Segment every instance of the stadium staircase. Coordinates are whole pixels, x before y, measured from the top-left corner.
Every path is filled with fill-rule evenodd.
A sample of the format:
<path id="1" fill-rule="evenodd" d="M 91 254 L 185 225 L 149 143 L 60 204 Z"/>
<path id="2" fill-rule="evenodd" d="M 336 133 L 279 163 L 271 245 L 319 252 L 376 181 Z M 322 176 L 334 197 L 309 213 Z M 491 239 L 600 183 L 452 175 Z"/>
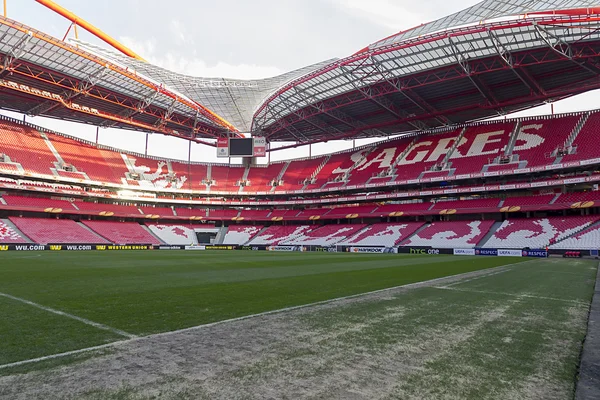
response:
<path id="1" fill-rule="evenodd" d="M 467 130 L 467 127 L 464 127 L 461 131 L 461 132 L 453 144 L 451 148 L 447 153 L 443 159 L 441 163 L 442 165 L 447 166 L 451 157 L 460 143 L 464 136 Z"/>
<path id="2" fill-rule="evenodd" d="M 249 165 L 247 165 L 242 176 L 241 181 L 247 182 L 248 180 L 248 174 L 249 176 L 251 166 Z M 244 191 L 244 187 L 246 186 L 240 185 L 238 189 L 238 193 L 242 193 Z"/>
<path id="3" fill-rule="evenodd" d="M 77 226 L 78 225 L 83 229 L 88 231 L 95 236 L 98 236 L 98 234 L 93 230 L 89 227 L 83 223 L 81 222 L 77 222 Z"/>
<path id="4" fill-rule="evenodd" d="M 27 243 L 33 243 L 33 241 L 18 228 L 17 228 L 15 224 L 7 218 L 8 219 L 0 219 L 0 222 L 3 222 L 5 225 L 9 227 L 22 237 Z"/>
<path id="5" fill-rule="evenodd" d="M 425 222 L 425 223 L 410 235 L 409 235 L 402 240 L 402 241 L 398 243 L 398 246 L 404 246 L 404 244 L 409 242 L 412 238 L 413 236 L 417 235 L 422 231 L 430 226 L 432 224 L 429 222 Z"/>
<path id="6" fill-rule="evenodd" d="M 143 228 L 145 230 L 152 236 L 162 244 L 167 244 L 167 243 L 154 233 L 149 227 L 144 224 L 140 224 Z"/>
<path id="7" fill-rule="evenodd" d="M 509 157 L 511 156 L 516 143 L 517 139 L 519 135 L 522 124 L 519 120 L 515 125 L 515 126 L 512 132 L 508 143 L 504 152 L 504 157 Z"/>
<path id="8" fill-rule="evenodd" d="M 485 245 L 485 244 L 495 233 L 500 227 L 503 223 L 500 221 L 496 221 L 492 226 L 486 234 L 480 241 L 477 245 L 477 247 L 481 247 Z M 504 200 L 502 200 L 500 206 L 501 207 L 504 202 Z"/>
<path id="9" fill-rule="evenodd" d="M 580 120 L 575 127 L 572 132 L 564 143 L 563 148 L 566 149 L 572 146 L 577 137 L 585 125 L 591 114 L 592 113 L 588 112 L 583 114 Z M 557 156 L 553 164 L 560 164 L 563 158 L 562 156 Z"/>
<path id="10" fill-rule="evenodd" d="M 215 237 L 214 242 L 215 245 L 222 245 L 224 240 L 226 233 L 227 235 L 228 227 L 224 226 L 220 228 Z"/>
<path id="11" fill-rule="evenodd" d="M 559 193 L 555 195 L 555 197 L 547 204 L 553 204 L 560 198 L 561 194 Z"/>
<path id="12" fill-rule="evenodd" d="M 6 201 L 0 196 L 0 204 L 5 205 L 7 205 Z"/>
<path id="13" fill-rule="evenodd" d="M 275 181 L 277 182 L 281 182 L 286 171 L 290 164 L 290 161 L 288 161 L 283 163 L 282 162 L 283 166 L 279 174 L 276 176 Z M 276 190 L 276 186 L 272 186 L 270 190 L 270 192 L 274 192 Z"/>
<path id="14" fill-rule="evenodd" d="M 254 238 L 259 236 L 270 227 L 268 226 L 264 226 L 260 231 L 250 238 L 247 242 L 243 243 L 243 245 L 248 245 Z"/>
<path id="15" fill-rule="evenodd" d="M 324 167 L 329 161 L 331 158 L 331 154 L 327 156 L 326 156 L 324 160 L 323 161 L 310 176 L 307 182 L 312 182 Z M 303 190 L 311 183 L 307 183 L 302 187 L 302 191 Z"/>

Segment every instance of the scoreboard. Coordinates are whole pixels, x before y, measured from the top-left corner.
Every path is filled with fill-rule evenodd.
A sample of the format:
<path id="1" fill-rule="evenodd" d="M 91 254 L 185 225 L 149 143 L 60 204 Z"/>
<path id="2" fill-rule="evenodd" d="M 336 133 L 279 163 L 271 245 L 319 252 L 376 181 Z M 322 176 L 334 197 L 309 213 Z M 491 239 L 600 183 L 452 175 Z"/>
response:
<path id="1" fill-rule="evenodd" d="M 225 158 L 230 157 L 262 157 L 266 156 L 266 139 L 263 137 L 256 137 L 252 138 L 220 138 L 217 142 L 217 157 Z"/>

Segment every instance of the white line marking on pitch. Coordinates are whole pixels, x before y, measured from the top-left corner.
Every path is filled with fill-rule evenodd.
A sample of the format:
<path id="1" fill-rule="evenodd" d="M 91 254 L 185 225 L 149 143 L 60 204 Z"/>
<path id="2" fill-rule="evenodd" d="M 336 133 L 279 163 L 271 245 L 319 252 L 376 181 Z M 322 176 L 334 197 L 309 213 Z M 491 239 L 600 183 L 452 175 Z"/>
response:
<path id="1" fill-rule="evenodd" d="M 472 271 L 459 274 L 446 276 L 425 281 L 418 282 L 362 293 L 330 299 L 301 305 L 288 307 L 234 318 L 172 331 L 164 332 L 140 337 L 136 336 L 126 340 L 122 340 L 81 349 L 74 350 L 36 358 L 0 365 L 0 370 L 3 369 L 60 358 L 103 349 L 137 341 L 171 335 L 196 330 L 208 328 L 219 325 L 275 314 L 316 306 L 359 297 L 366 296 L 378 293 L 400 289 L 424 287 L 434 287 L 431 284 L 444 279 L 459 278 L 464 275 L 473 273 L 479 271 Z M 527 263 L 529 261 L 504 265 L 485 270 L 479 270 L 484 273 L 480 277 L 490 276 L 498 273 L 499 268 L 503 272 L 506 267 Z"/>
<path id="2" fill-rule="evenodd" d="M 137 338 L 137 336 L 115 328 L 99 323 L 68 313 L 45 306 L 25 299 L 0 292 L 0 296 L 8 298 L 34 307 L 48 312 L 76 320 L 83 323 L 94 327 L 102 330 L 109 331 L 116 334 L 120 336 L 126 337 L 130 339 Z"/>
<path id="3" fill-rule="evenodd" d="M 463 292 L 471 293 L 475 293 L 496 295 L 500 295 L 521 298 L 529 298 L 547 300 L 557 301 L 578 304 L 587 306 L 589 304 L 576 300 L 572 300 L 541 296 L 513 293 L 501 292 L 487 291 L 483 290 L 465 289 L 458 288 L 454 287 L 444 286 L 434 286 L 435 289 L 448 290 Z"/>

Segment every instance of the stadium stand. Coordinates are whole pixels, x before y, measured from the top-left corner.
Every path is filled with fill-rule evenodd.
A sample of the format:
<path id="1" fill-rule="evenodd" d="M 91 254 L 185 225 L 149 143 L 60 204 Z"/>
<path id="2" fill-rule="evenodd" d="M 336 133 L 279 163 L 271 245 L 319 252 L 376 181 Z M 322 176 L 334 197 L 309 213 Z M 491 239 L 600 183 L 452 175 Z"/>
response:
<path id="1" fill-rule="evenodd" d="M 526 161 L 525 167 L 529 168 L 537 166 L 553 164 L 556 157 L 556 150 L 566 141 L 568 137 L 573 131 L 578 121 L 582 118 L 580 114 L 576 116 L 568 116 L 558 119 L 542 119 L 530 120 L 523 122 L 520 128 L 512 153 L 518 155 L 520 161 Z"/>
<path id="2" fill-rule="evenodd" d="M 147 244 L 158 245 L 162 243 L 143 226 L 135 222 L 96 221 L 86 221 L 82 223 L 99 235 L 105 238 L 112 243 L 120 245 L 135 244 Z"/>
<path id="3" fill-rule="evenodd" d="M 361 230 L 367 225 L 364 224 L 341 224 L 337 225 L 325 225 L 313 230 L 304 232 L 298 236 L 289 239 L 281 242 L 283 244 L 305 245 L 326 246 L 330 246 L 335 244 L 352 236 Z"/>
<path id="4" fill-rule="evenodd" d="M 248 193 L 265 192 L 269 192 L 273 187 L 271 183 L 277 179 L 285 163 L 273 163 L 267 166 L 254 166 L 249 168 L 247 179 L 248 185 L 243 188 L 243 191 Z"/>
<path id="5" fill-rule="evenodd" d="M 34 218 L 16 217 L 10 217 L 9 220 L 24 234 L 36 243 L 41 244 L 97 244 L 108 243 L 106 240 L 73 220 L 65 219 Z"/>
<path id="6" fill-rule="evenodd" d="M 509 141 L 510 135 L 515 126 L 514 122 L 504 123 L 499 123 L 478 125 L 467 128 L 460 143 L 450 157 L 451 168 L 455 169 L 454 175 L 477 173 L 481 172 L 484 165 L 490 163 L 497 157 L 501 155 Z"/>
<path id="7" fill-rule="evenodd" d="M 596 224 L 572 236 L 551 245 L 549 249 L 559 249 L 568 250 L 572 249 L 585 250 L 600 250 L 600 225 Z"/>
<path id="8" fill-rule="evenodd" d="M 15 244 L 26 243 L 30 241 L 19 233 L 15 230 L 7 220 L 0 219 L 0 244 Z"/>
<path id="9" fill-rule="evenodd" d="M 147 224 L 148 228 L 163 242 L 170 245 L 194 245 L 198 243 L 194 229 L 189 226 L 170 224 Z"/>
<path id="10" fill-rule="evenodd" d="M 165 217 L 174 216 L 173 211 L 170 207 L 139 207 L 139 211 L 140 210 L 146 215 L 158 215 L 162 217 Z"/>
<path id="11" fill-rule="evenodd" d="M 489 198 L 485 199 L 476 199 L 462 200 L 440 201 L 436 202 L 430 210 L 454 209 L 467 210 L 475 212 L 478 210 L 497 209 L 500 201 L 500 199 L 496 198 Z"/>
<path id="12" fill-rule="evenodd" d="M 74 210 L 76 209 L 70 201 L 36 197 L 29 197 L 5 194 L 2 197 L 8 205 L 18 206 L 23 209 L 29 209 L 42 210 L 50 208 L 54 208 L 64 210 Z"/>
<path id="13" fill-rule="evenodd" d="M 297 226 L 283 226 L 275 225 L 269 227 L 265 230 L 253 238 L 247 245 L 277 245 L 291 240 L 316 228 L 315 227 L 303 225 Z"/>
<path id="14" fill-rule="evenodd" d="M 175 208 L 175 213 L 176 211 L 177 216 L 186 217 L 200 217 L 205 218 L 207 217 L 207 213 L 206 209 L 194 208 Z"/>
<path id="15" fill-rule="evenodd" d="M 0 153 L 6 154 L 10 157 L 11 161 L 21 165 L 26 173 L 35 174 L 40 174 L 53 176 L 51 170 L 58 161 L 49 148 L 46 142 L 36 130 L 26 125 L 17 124 L 3 119 L 0 122 L 0 132 L 2 140 L 0 142 Z"/>
<path id="16" fill-rule="evenodd" d="M 238 220 L 261 221 L 271 220 L 272 210 L 253 210 L 249 209 L 247 210 L 242 210 L 239 215 Z"/>
<path id="17" fill-rule="evenodd" d="M 423 172 L 428 171 L 434 166 L 442 162 L 447 153 L 451 150 L 453 145 L 460 134 L 461 130 L 454 130 L 449 132 L 433 135 L 425 136 L 417 140 L 397 163 L 394 173 L 395 177 L 395 181 L 417 179 Z"/>
<path id="18" fill-rule="evenodd" d="M 120 214 L 141 215 L 140 211 L 136 206 L 130 205 L 122 205 L 110 203 L 99 203 L 78 201 L 74 203 L 80 211 L 81 210 L 98 213 L 103 212 L 111 212 L 116 214 Z"/>
<path id="19" fill-rule="evenodd" d="M 555 243 L 588 227 L 598 218 L 596 217 L 547 217 L 549 218 L 531 219 L 516 219 L 504 221 L 482 247 L 489 248 L 542 248 Z"/>
<path id="20" fill-rule="evenodd" d="M 493 225 L 494 221 L 449 221 L 445 222 L 434 222 L 413 235 L 407 242 L 402 243 L 403 246 L 429 246 L 437 248 L 469 248 L 477 246 Z"/>
<path id="21" fill-rule="evenodd" d="M 600 128 L 600 113 L 596 112 L 591 114 L 571 145 L 575 148 L 575 152 L 564 156 L 561 161 L 566 162 L 597 158 L 600 157 L 600 152 L 599 147 L 597 144 L 598 140 L 597 135 Z"/>
<path id="22" fill-rule="evenodd" d="M 326 161 L 326 157 L 314 157 L 316 158 L 311 158 L 299 160 L 291 160 L 285 172 L 282 177 L 283 184 L 276 187 L 275 191 L 281 191 L 283 190 L 288 191 L 299 190 L 303 189 L 306 184 L 305 181 L 313 176 L 319 166 Z"/>
<path id="23" fill-rule="evenodd" d="M 357 246 L 380 246 L 391 247 L 395 246 L 412 235 L 416 231 L 423 226 L 423 222 L 409 222 L 405 223 L 377 223 L 366 227 L 357 234 L 350 238 L 337 243 L 340 245 Z"/>
<path id="24" fill-rule="evenodd" d="M 228 230 L 223 240 L 223 244 L 232 245 L 242 245 L 248 242 L 257 234 L 263 229 L 263 226 L 237 225 L 229 226 Z"/>

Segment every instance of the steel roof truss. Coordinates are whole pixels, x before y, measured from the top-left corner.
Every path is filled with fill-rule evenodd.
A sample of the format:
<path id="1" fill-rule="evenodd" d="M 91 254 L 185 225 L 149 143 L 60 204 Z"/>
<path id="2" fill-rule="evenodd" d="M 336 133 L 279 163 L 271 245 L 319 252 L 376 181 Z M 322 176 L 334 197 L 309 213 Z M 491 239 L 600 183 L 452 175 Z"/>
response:
<path id="1" fill-rule="evenodd" d="M 32 34 L 22 36 L 19 40 L 9 51 L 7 55 L 4 60 L 3 66 L 3 70 L 0 74 L 1 79 L 7 72 L 11 71 L 13 67 L 13 63 L 18 60 L 24 55 L 26 51 L 26 47 L 32 39 Z"/>

